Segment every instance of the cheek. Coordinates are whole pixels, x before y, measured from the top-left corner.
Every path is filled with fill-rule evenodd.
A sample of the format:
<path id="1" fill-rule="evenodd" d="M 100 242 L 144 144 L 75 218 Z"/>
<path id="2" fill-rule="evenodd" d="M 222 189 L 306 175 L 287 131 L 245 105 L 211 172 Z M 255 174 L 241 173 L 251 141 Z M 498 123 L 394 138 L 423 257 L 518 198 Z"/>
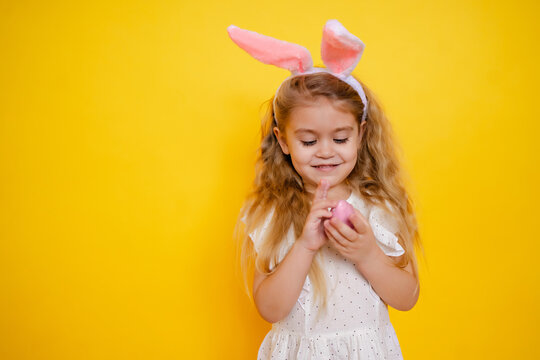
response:
<path id="1" fill-rule="evenodd" d="M 311 160 L 312 156 L 312 152 L 309 148 L 305 147 L 302 147 L 302 145 L 298 145 L 300 146 L 295 147 L 294 156 L 295 160 L 300 163 L 309 163 Z"/>
<path id="2" fill-rule="evenodd" d="M 343 156 L 349 161 L 356 161 L 358 153 L 358 150 L 355 144 L 351 144 L 344 153 Z"/>

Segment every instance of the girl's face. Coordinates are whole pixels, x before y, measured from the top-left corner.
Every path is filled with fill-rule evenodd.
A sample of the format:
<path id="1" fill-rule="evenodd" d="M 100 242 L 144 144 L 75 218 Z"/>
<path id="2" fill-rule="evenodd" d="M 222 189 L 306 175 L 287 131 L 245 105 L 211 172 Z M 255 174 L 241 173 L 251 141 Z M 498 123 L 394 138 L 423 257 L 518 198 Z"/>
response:
<path id="1" fill-rule="evenodd" d="M 313 194 L 322 177 L 326 179 L 331 183 L 328 193 L 339 193 L 344 194 L 349 193 L 345 181 L 357 162 L 357 152 L 360 146 L 365 124 L 365 121 L 359 130 L 356 120 L 352 113 L 341 111 L 332 106 L 328 99 L 321 97 L 319 101 L 309 106 L 295 108 L 292 113 L 283 135 L 276 126 L 273 130 L 284 154 L 290 154 L 293 166 L 302 178 L 307 191 Z"/>

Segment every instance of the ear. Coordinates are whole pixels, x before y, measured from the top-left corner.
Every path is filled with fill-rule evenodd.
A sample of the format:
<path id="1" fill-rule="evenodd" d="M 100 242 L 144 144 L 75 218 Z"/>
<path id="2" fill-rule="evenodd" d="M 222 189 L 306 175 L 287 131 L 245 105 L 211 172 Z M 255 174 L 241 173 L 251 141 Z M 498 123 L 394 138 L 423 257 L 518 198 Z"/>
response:
<path id="1" fill-rule="evenodd" d="M 289 149 L 284 137 L 281 133 L 278 127 L 274 127 L 273 130 L 274 133 L 282 150 L 284 154 L 289 155 Z"/>

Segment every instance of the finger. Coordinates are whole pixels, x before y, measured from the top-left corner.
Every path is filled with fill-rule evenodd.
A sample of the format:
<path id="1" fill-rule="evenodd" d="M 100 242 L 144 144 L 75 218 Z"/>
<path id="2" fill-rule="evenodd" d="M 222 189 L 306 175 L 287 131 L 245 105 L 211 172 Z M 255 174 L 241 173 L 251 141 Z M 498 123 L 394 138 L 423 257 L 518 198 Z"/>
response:
<path id="1" fill-rule="evenodd" d="M 330 220 L 326 220 L 322 222 L 324 223 L 323 224 L 324 230 L 327 235 L 329 239 L 331 239 L 335 240 L 334 237 L 331 227 Z"/>
<path id="2" fill-rule="evenodd" d="M 354 208 L 354 213 L 349 219 L 353 225 L 356 232 L 360 234 L 366 232 L 368 225 L 367 226 L 367 221 L 365 218 L 358 209 Z"/>
<path id="3" fill-rule="evenodd" d="M 328 219 L 332 217 L 332 212 L 325 208 L 321 208 L 323 209 L 316 209 L 314 210 L 312 209 L 306 220 L 306 222 L 314 223 L 318 223 L 322 219 Z"/>
<path id="4" fill-rule="evenodd" d="M 353 242 L 356 236 L 358 236 L 357 232 L 348 225 L 339 219 L 340 218 L 333 217 L 330 223 L 336 230 L 343 239 L 344 241 L 349 242 Z"/>
<path id="5" fill-rule="evenodd" d="M 325 222 L 323 222 L 323 225 L 324 231 L 328 239 L 333 239 L 333 236 L 327 228 L 326 224 L 325 223 L 329 220 L 325 220 Z"/>
<path id="6" fill-rule="evenodd" d="M 334 249 L 339 250 L 337 251 L 341 253 L 345 252 L 346 249 L 335 239 L 331 233 L 330 234 L 328 237 L 329 238 L 329 242 Z"/>
<path id="7" fill-rule="evenodd" d="M 312 207 L 313 209 L 326 208 L 324 209 L 334 208 L 336 207 L 339 200 L 320 200 L 316 202 L 315 202 Z"/>
<path id="8" fill-rule="evenodd" d="M 325 221 L 324 224 L 326 230 L 331 234 L 335 241 L 339 243 L 341 246 L 345 247 L 350 241 L 342 236 L 338 230 L 337 230 L 332 221 Z"/>
<path id="9" fill-rule="evenodd" d="M 326 199 L 329 184 L 328 180 L 324 179 L 321 179 L 315 193 L 314 200 L 319 200 Z"/>

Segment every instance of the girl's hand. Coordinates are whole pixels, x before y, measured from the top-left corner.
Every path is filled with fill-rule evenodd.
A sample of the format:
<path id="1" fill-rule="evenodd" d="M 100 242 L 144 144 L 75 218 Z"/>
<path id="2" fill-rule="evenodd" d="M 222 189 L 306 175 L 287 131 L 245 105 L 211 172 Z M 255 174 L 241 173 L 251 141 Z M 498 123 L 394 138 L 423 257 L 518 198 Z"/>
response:
<path id="1" fill-rule="evenodd" d="M 296 241 L 312 252 L 316 252 L 321 247 L 328 241 L 322 222 L 323 218 L 331 218 L 333 214 L 328 209 L 336 206 L 338 201 L 336 200 L 328 200 L 326 199 L 329 182 L 325 179 L 322 178 L 315 192 L 314 198 L 310 212 L 307 217 L 302 234 Z"/>
<path id="2" fill-rule="evenodd" d="M 355 228 L 353 229 L 338 219 L 334 218 L 324 221 L 325 232 L 331 244 L 341 255 L 355 264 L 360 264 L 374 256 L 380 249 L 376 243 L 375 237 L 370 225 L 363 215 L 354 207 L 354 214 L 349 218 Z"/>

